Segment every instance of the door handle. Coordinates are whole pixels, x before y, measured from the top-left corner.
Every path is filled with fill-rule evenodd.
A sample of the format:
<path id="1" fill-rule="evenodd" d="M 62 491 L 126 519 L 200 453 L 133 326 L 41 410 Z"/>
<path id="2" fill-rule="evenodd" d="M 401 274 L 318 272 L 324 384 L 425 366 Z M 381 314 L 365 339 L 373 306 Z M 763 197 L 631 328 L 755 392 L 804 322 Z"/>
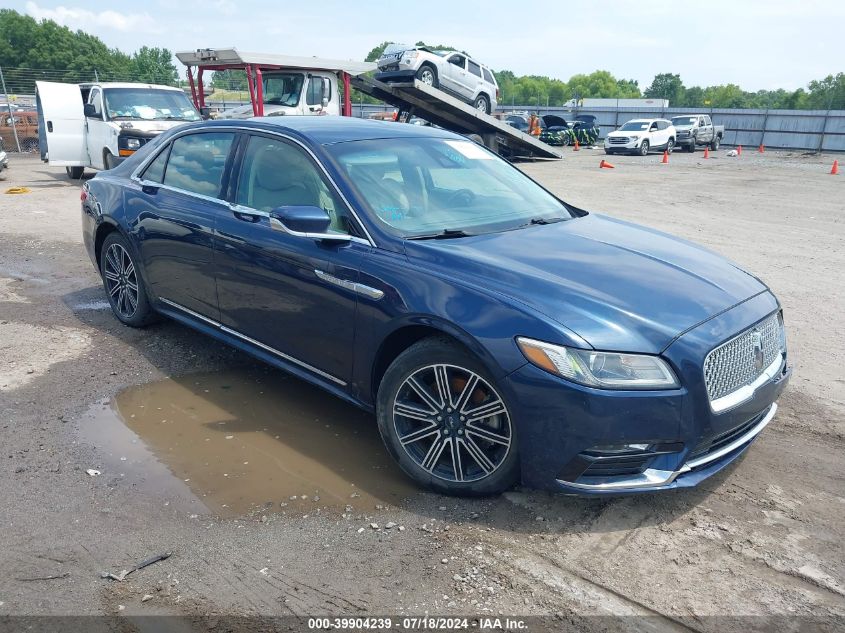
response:
<path id="1" fill-rule="evenodd" d="M 228 205 L 234 216 L 234 217 L 242 221 L 253 223 L 260 221 L 260 219 L 264 214 L 257 212 L 251 208 L 232 203 Z"/>
<path id="2" fill-rule="evenodd" d="M 52 121 L 47 121 L 47 131 L 51 133 L 53 132 L 53 125 Z"/>

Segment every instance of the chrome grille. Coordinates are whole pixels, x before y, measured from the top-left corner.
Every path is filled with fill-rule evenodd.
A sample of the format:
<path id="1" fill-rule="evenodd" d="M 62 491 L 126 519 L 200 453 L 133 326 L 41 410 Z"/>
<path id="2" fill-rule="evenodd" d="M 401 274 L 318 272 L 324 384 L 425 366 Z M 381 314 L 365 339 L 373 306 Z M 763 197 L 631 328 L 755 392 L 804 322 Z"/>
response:
<path id="1" fill-rule="evenodd" d="M 778 314 L 773 314 L 762 322 L 743 332 L 731 340 L 710 352 L 704 363 L 704 376 L 709 398 L 713 401 L 727 395 L 752 382 L 761 375 L 766 368 L 773 363 L 778 354 L 782 352 L 782 325 Z M 758 355 L 755 349 L 755 340 L 758 336 L 762 354 L 762 364 L 758 359 Z"/>
<path id="2" fill-rule="evenodd" d="M 610 144 L 626 144 L 631 140 L 627 137 L 615 137 L 611 136 L 613 137 L 608 137 L 608 140 Z"/>

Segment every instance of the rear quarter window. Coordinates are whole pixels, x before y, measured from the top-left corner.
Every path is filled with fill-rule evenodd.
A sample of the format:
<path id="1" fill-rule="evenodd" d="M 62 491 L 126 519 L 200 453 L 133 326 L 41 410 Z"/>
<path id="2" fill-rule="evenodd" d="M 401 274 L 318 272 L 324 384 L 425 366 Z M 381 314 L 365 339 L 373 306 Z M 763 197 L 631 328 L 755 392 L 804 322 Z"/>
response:
<path id="1" fill-rule="evenodd" d="M 483 77 L 486 81 L 492 84 L 496 85 L 495 79 L 494 78 L 491 72 L 487 69 L 482 67 Z"/>

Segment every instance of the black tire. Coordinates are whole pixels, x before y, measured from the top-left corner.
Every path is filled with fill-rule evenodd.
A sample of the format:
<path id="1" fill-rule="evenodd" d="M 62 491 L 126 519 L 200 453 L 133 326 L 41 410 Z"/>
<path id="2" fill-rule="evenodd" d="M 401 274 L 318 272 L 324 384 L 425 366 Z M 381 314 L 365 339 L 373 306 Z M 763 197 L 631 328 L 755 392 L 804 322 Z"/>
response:
<path id="1" fill-rule="evenodd" d="M 103 154 L 104 162 L 104 166 L 105 170 L 110 170 L 117 166 L 116 160 L 114 156 L 107 150 Z"/>
<path id="2" fill-rule="evenodd" d="M 105 239 L 101 249 L 100 260 L 100 271 L 107 297 L 115 316 L 124 324 L 133 327 L 144 327 L 155 319 L 155 314 L 150 305 L 146 289 L 127 240 L 117 231 L 113 231 Z"/>
<path id="3" fill-rule="evenodd" d="M 435 88 L 439 87 L 438 73 L 435 67 L 429 64 L 423 64 L 418 70 L 415 77 L 424 83 Z"/>
<path id="4" fill-rule="evenodd" d="M 512 487 L 519 479 L 519 461 L 517 437 L 505 400 L 483 363 L 462 347 L 446 338 L 432 337 L 418 342 L 407 349 L 392 362 L 379 385 L 376 410 L 379 430 L 387 449 L 405 473 L 421 485 L 443 494 L 462 496 L 482 496 L 498 494 Z M 471 413 L 482 409 L 497 412 L 474 420 Z M 440 396 L 437 385 L 443 385 L 448 395 L 445 399 Z M 416 417 L 403 415 L 402 410 L 415 413 Z M 422 393 L 412 386 L 412 382 L 424 389 Z M 481 439 L 486 436 L 493 437 L 495 441 Z"/>
<path id="5" fill-rule="evenodd" d="M 604 150 L 606 155 L 612 155 L 614 152 L 611 151 L 607 149 Z"/>
<path id="6" fill-rule="evenodd" d="M 670 138 L 668 142 L 667 143 L 666 151 L 670 154 L 673 152 L 675 144 L 674 139 Z"/>
<path id="7" fill-rule="evenodd" d="M 649 151 L 650 145 L 648 140 L 643 140 L 641 145 L 639 149 L 639 155 L 643 156 L 647 155 Z"/>
<path id="8" fill-rule="evenodd" d="M 710 147 L 711 151 L 716 151 L 719 149 L 720 145 L 721 138 L 718 136 L 714 136 L 714 140 L 711 142 Z"/>
<path id="9" fill-rule="evenodd" d="M 475 100 L 473 104 L 476 110 L 480 111 L 486 114 L 490 114 L 491 110 L 491 106 L 489 98 L 485 94 L 480 94 Z"/>
<path id="10" fill-rule="evenodd" d="M 66 173 L 69 178 L 77 180 L 82 178 L 84 171 L 84 166 L 66 166 Z"/>
<path id="11" fill-rule="evenodd" d="M 685 150 L 689 153 L 694 153 L 696 148 L 696 138 L 693 136 L 690 141 L 690 142 L 687 146 L 686 144 Z"/>

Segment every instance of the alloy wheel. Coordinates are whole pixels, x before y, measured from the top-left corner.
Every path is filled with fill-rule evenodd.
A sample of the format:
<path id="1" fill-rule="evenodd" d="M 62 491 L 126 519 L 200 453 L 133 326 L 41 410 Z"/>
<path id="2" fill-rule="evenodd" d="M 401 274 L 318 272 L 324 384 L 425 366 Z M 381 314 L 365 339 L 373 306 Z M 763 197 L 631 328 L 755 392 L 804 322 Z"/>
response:
<path id="1" fill-rule="evenodd" d="M 512 432 L 510 418 L 503 399 L 489 383 L 476 373 L 456 365 L 438 364 L 418 369 L 401 384 L 393 403 L 393 423 L 399 443 L 415 463 L 435 477 L 451 482 L 473 482 L 489 477 L 500 467 L 507 457 L 512 445 Z"/>
<path id="2" fill-rule="evenodd" d="M 434 75 L 432 69 L 426 68 L 422 70 L 420 76 L 420 80 L 424 83 L 430 86 L 434 84 Z"/>
<path id="3" fill-rule="evenodd" d="M 139 292 L 137 274 L 129 253 L 120 244 L 114 243 L 108 247 L 105 255 L 103 271 L 107 292 L 114 308 L 123 319 L 130 319 L 137 311 Z"/>

